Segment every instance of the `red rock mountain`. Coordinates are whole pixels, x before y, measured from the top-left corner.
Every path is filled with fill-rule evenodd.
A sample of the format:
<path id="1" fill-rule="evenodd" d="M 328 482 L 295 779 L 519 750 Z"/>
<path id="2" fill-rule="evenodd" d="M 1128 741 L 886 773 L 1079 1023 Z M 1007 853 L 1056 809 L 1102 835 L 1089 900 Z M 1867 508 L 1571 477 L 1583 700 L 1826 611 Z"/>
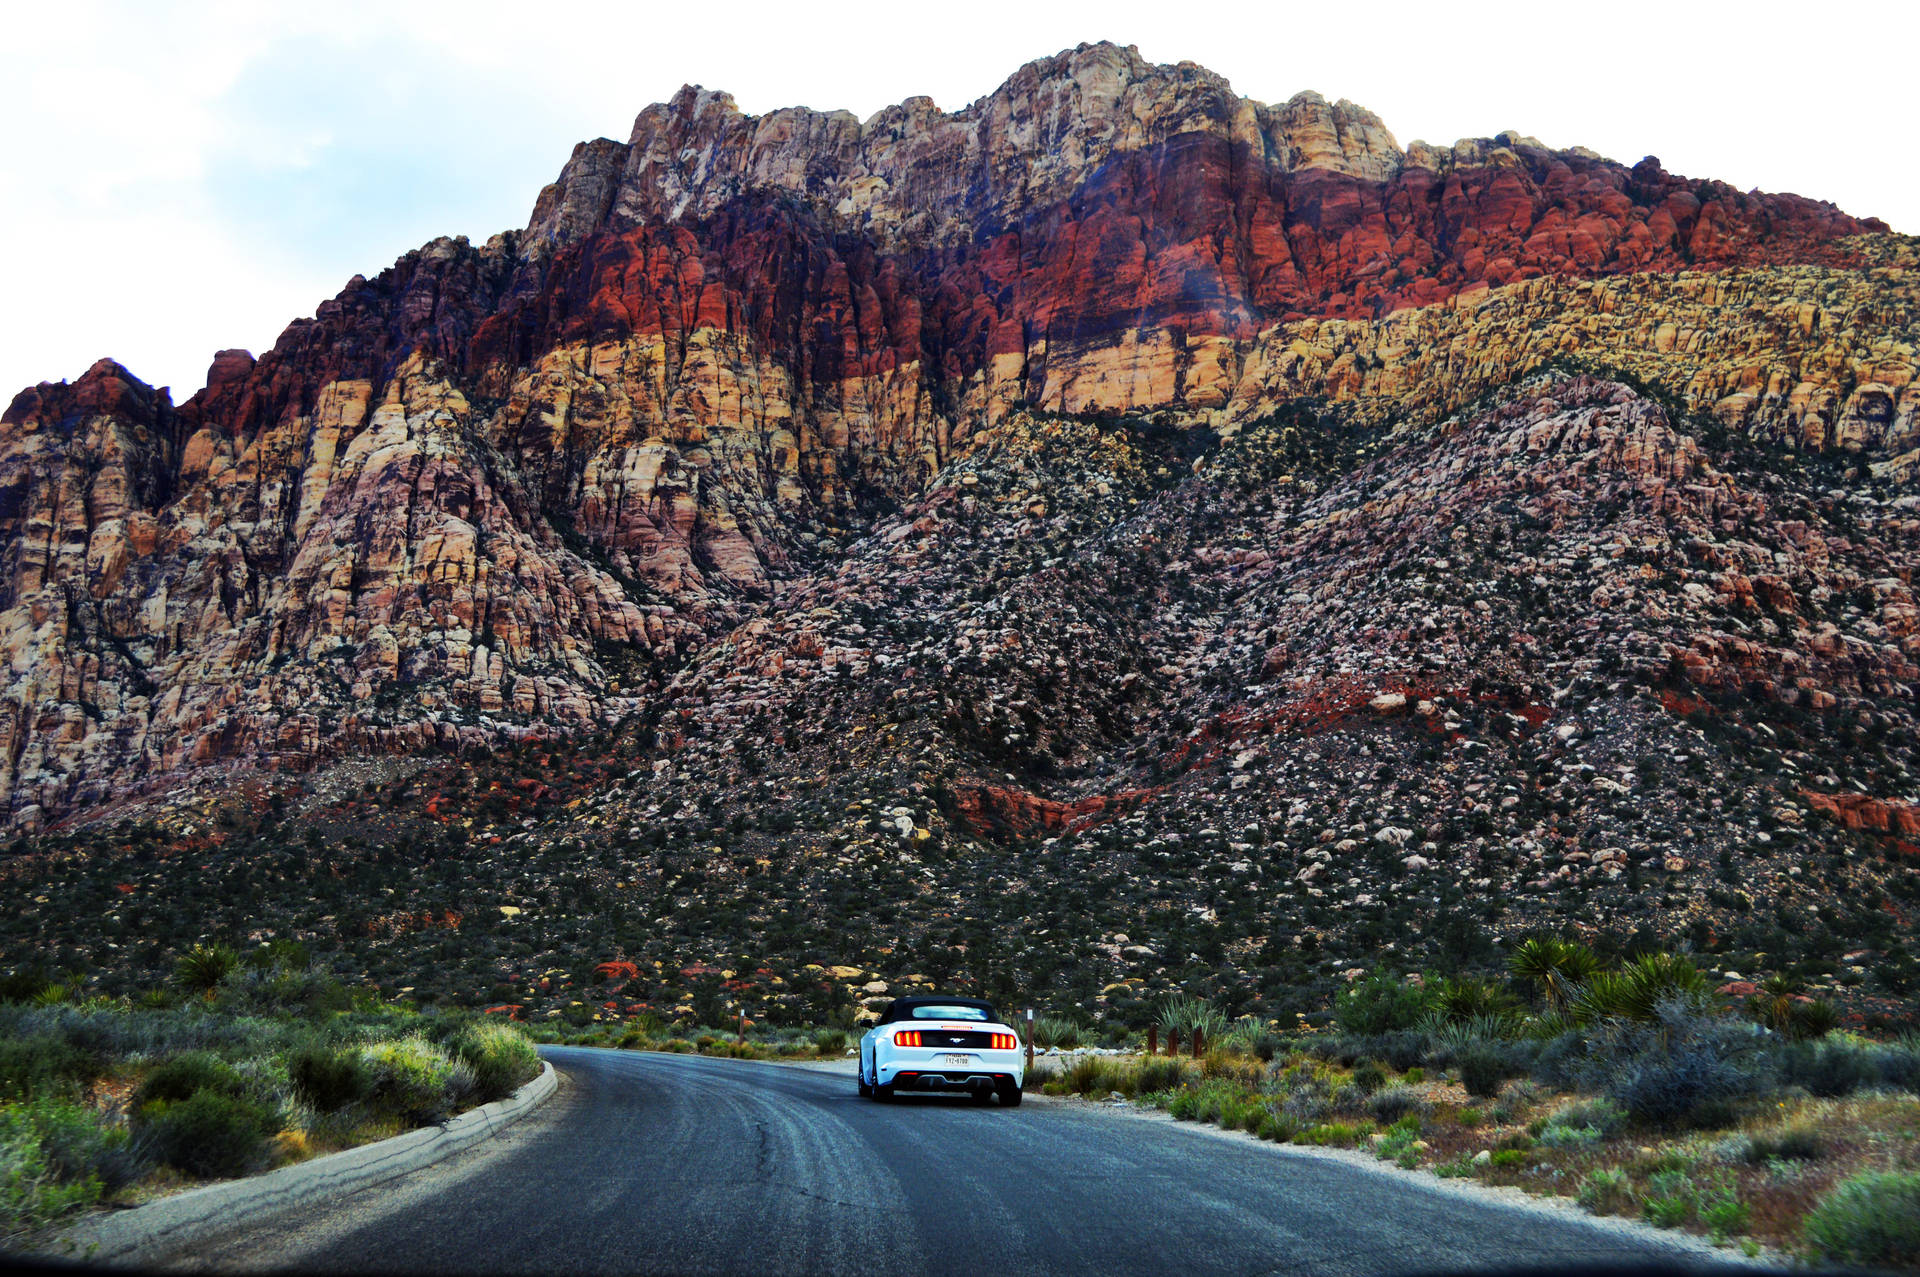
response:
<path id="1" fill-rule="evenodd" d="M 1357 426 L 1429 425 L 1541 365 L 1571 357 L 1626 371 L 1756 444 L 1849 457 L 1857 475 L 1904 485 L 1914 449 L 1914 251 L 1882 225 L 1797 196 L 1748 193 L 1513 135 L 1403 148 L 1371 112 L 1307 93 L 1275 107 L 1247 100 L 1199 66 L 1150 66 L 1132 50 L 1094 44 L 1026 65 L 991 95 L 951 115 L 918 97 L 862 120 L 797 108 L 751 118 L 723 94 L 690 87 L 639 114 L 628 140 L 581 143 L 518 232 L 430 243 L 294 322 L 264 356 L 221 351 L 203 388 L 179 406 L 104 359 L 74 383 L 44 383 L 15 397 L 0 429 L 0 802 L 12 826 L 33 828 L 228 766 L 300 771 L 348 754 L 484 748 L 670 710 L 676 673 L 733 648 L 957 462 L 989 453 L 1033 412 L 1157 415 L 1196 438 L 1227 436 L 1299 399 L 1331 401 Z M 1881 618 L 1882 647 L 1910 642 L 1909 560 L 1895 554 Z M 1698 469 L 1668 448 L 1658 461 L 1683 488 Z M 1655 465 L 1634 443 L 1609 465 Z M 1907 677 L 1899 654 L 1866 663 Z"/>

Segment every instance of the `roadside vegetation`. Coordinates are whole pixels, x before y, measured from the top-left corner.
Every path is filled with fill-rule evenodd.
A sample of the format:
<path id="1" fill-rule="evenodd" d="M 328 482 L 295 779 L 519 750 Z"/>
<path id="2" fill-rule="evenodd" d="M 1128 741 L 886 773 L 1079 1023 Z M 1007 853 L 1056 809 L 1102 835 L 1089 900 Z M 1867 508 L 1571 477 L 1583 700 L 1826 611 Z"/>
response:
<path id="1" fill-rule="evenodd" d="M 1580 944 L 1540 937 L 1516 948 L 1507 981 L 1373 975 L 1340 994 L 1328 1030 L 1298 1035 L 1250 1017 L 1228 1022 L 1194 999 L 1171 998 L 1158 1030 L 1179 1026 L 1190 1052 L 1193 1023 L 1209 1021 L 1201 1057 L 1081 1055 L 1039 1064 L 1027 1084 L 1048 1094 L 1127 1099 L 1274 1142 L 1361 1150 L 1410 1170 L 1573 1198 L 1592 1213 L 1631 1216 L 1757 1253 L 1765 1244 L 1822 1264 L 1920 1269 L 1920 1039 L 1873 1040 L 1835 1030 L 1825 1008 L 1778 985 L 1745 996 L 1712 987 L 1685 956 L 1657 953 L 1605 968 Z"/>
<path id="2" fill-rule="evenodd" d="M 169 982 L 129 997 L 87 996 L 83 984 L 52 983 L 30 972 L 0 979 L 0 1244 L 46 1225 L 71 1212 L 109 1202 L 131 1204 L 206 1180 L 238 1177 L 402 1132 L 509 1094 L 540 1071 L 532 1042 L 517 1026 L 464 1015 L 424 1015 L 346 986 L 314 967 L 299 945 L 276 943 L 242 956 L 221 946 L 196 946 L 181 957 Z"/>

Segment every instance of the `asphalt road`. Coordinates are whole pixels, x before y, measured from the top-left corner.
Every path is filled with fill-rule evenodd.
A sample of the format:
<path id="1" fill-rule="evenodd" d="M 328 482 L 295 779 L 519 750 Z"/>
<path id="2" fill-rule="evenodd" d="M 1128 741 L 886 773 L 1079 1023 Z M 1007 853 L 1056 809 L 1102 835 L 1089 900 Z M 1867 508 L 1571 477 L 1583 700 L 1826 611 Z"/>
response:
<path id="1" fill-rule="evenodd" d="M 546 1052 L 562 1076 L 556 1096 L 488 1147 L 390 1184 L 231 1236 L 172 1265 L 192 1269 L 324 1272 L 898 1274 L 1369 1274 L 1675 1261 L 1665 1239 L 1457 1192 L 1175 1124 L 1134 1119 L 1067 1102 L 975 1107 L 960 1099 L 903 1097 L 887 1106 L 857 1097 L 849 1075 L 722 1059 L 555 1048 Z"/>

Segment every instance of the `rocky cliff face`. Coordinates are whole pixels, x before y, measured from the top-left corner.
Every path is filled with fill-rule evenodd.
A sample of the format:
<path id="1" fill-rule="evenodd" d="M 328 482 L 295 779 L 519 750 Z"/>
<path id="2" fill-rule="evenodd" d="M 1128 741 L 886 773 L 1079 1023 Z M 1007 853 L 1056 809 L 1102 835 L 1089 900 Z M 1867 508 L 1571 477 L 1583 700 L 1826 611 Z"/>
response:
<path id="1" fill-rule="evenodd" d="M 1750 194 L 1512 135 L 1403 149 L 1370 112 L 1305 93 L 1277 107 L 1244 100 L 1202 67 L 1151 67 L 1132 51 L 1099 44 L 1029 64 L 989 97 L 950 115 L 917 98 L 868 119 L 797 109 L 749 118 L 723 94 L 691 88 L 641 113 L 628 140 L 584 143 L 537 200 L 528 226 L 480 245 L 438 240 L 323 305 L 259 358 L 223 351 L 204 389 L 177 407 L 105 360 L 77 381 L 23 391 L 0 425 L 1 798 L 11 824 L 31 828 L 231 763 L 298 771 L 354 751 L 474 750 L 678 711 L 679 677 L 839 569 L 851 547 L 1039 411 L 1153 415 L 1194 438 L 1231 437 L 1301 399 L 1341 405 L 1340 431 L 1429 426 L 1545 364 L 1618 369 L 1752 442 L 1845 458 L 1848 481 L 1904 484 L 1915 460 L 1915 251 L 1878 224 L 1799 197 Z"/>

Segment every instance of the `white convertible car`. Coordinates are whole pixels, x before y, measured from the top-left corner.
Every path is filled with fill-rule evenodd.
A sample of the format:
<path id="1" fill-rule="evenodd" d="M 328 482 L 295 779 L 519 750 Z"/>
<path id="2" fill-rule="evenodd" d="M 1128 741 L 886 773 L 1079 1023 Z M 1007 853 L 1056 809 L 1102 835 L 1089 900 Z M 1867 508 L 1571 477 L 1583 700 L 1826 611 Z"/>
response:
<path id="1" fill-rule="evenodd" d="M 953 997 L 909 997 L 895 999 L 860 1043 L 858 1093 L 884 1102 L 899 1090 L 966 1093 L 977 1104 L 997 1094 L 1003 1107 L 1021 1103 L 1024 1068 L 1020 1039 L 987 1001 Z"/>

